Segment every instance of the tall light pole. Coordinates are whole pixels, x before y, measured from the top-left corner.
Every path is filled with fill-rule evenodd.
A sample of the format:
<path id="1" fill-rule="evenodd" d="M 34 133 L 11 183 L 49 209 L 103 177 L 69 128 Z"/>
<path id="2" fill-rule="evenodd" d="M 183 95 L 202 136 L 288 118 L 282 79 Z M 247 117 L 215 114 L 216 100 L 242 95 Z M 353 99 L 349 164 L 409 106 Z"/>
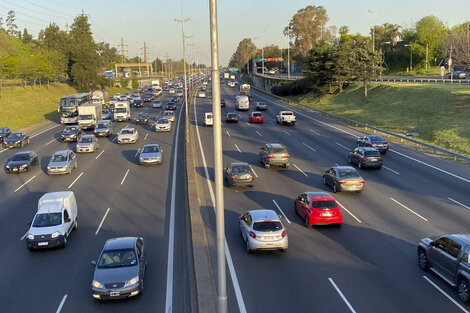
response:
<path id="1" fill-rule="evenodd" d="M 225 247 L 224 206 L 223 181 L 222 146 L 221 114 L 220 97 L 220 90 L 218 48 L 217 4 L 217 0 L 209 0 L 210 6 L 211 51 L 212 67 L 212 92 L 213 96 L 212 103 L 212 108 L 214 120 L 213 130 L 214 138 L 214 165 L 216 209 L 216 237 L 218 280 L 217 283 L 217 291 L 218 295 L 217 304 L 217 313 L 227 313 L 227 307 L 226 272 Z"/>
<path id="2" fill-rule="evenodd" d="M 374 53 L 375 49 L 375 23 L 376 25 L 375 16 L 375 11 L 369 10 L 368 10 L 369 13 L 373 15 L 373 35 L 372 33 L 373 45 L 372 50 Z"/>
<path id="3" fill-rule="evenodd" d="M 263 72 L 265 72 L 264 69 L 264 37 L 263 35 L 265 31 L 264 30 L 261 32 L 262 40 L 262 75 L 266 74 Z"/>
<path id="4" fill-rule="evenodd" d="M 412 44 L 410 43 L 411 44 L 407 44 L 403 45 L 406 47 L 410 47 L 410 74 L 413 68 L 412 65 Z"/>
<path id="5" fill-rule="evenodd" d="M 390 41 L 387 42 L 384 42 L 380 43 L 380 47 L 382 54 L 381 52 L 382 56 L 382 62 L 381 66 L 380 71 L 380 79 L 382 79 L 382 70 L 384 62 L 387 68 L 387 66 L 385 62 L 385 56 L 385 52 L 382 47 L 383 44 L 390 44 Z"/>
<path id="6" fill-rule="evenodd" d="M 288 31 L 287 36 L 288 41 L 287 50 L 287 67 L 288 79 L 290 79 L 290 34 Z"/>

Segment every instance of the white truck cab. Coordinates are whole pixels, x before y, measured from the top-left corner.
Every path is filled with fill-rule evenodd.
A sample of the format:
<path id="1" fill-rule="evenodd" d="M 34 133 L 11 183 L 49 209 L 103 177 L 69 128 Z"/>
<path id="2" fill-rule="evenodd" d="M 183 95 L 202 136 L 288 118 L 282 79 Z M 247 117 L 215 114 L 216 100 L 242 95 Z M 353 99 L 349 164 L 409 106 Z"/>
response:
<path id="1" fill-rule="evenodd" d="M 75 197 L 73 191 L 51 192 L 45 194 L 38 200 L 38 209 L 28 231 L 26 238 L 27 249 L 31 249 L 55 247 L 65 247 L 67 243 L 67 239 L 73 229 L 76 229 L 78 224 L 77 219 L 78 210 Z"/>

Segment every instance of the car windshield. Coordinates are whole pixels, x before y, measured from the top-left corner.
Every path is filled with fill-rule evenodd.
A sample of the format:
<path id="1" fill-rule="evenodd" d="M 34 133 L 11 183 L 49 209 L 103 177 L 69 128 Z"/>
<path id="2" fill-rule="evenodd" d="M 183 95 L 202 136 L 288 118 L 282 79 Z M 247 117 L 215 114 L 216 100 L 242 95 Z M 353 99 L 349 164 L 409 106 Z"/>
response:
<path id="1" fill-rule="evenodd" d="M 343 170 L 339 171 L 339 177 L 342 178 L 358 177 L 359 176 L 356 171 L 351 169 L 352 170 Z"/>
<path id="2" fill-rule="evenodd" d="M 72 127 L 70 128 L 66 128 L 64 129 L 64 133 L 72 133 L 77 131 L 77 128 L 76 127 Z"/>
<path id="3" fill-rule="evenodd" d="M 115 112 L 118 113 L 125 113 L 126 112 L 126 108 L 115 108 Z"/>
<path id="4" fill-rule="evenodd" d="M 17 154 L 13 155 L 13 158 L 12 156 L 11 161 L 25 161 L 29 160 L 29 154 L 25 153 L 20 153 L 22 154 Z"/>
<path id="5" fill-rule="evenodd" d="M 67 155 L 65 154 L 62 154 L 58 155 L 53 155 L 51 159 L 51 162 L 63 162 L 67 161 Z"/>
<path id="6" fill-rule="evenodd" d="M 13 133 L 7 138 L 10 139 L 21 139 L 22 136 L 21 133 Z"/>
<path id="7" fill-rule="evenodd" d="M 283 148 L 272 148 L 271 151 L 271 153 L 276 154 L 287 153 L 287 151 Z"/>
<path id="8" fill-rule="evenodd" d="M 98 122 L 98 123 L 97 127 L 100 128 L 105 128 L 110 126 L 110 123 L 108 122 Z"/>
<path id="9" fill-rule="evenodd" d="M 157 120 L 157 124 L 167 124 L 168 122 L 168 120 L 166 119 L 161 118 Z"/>
<path id="10" fill-rule="evenodd" d="M 93 137 L 83 137 L 80 139 L 80 143 L 91 143 L 93 141 L 92 138 Z"/>
<path id="11" fill-rule="evenodd" d="M 373 142 L 385 141 L 382 136 L 376 135 L 372 135 L 374 136 L 369 136 L 370 140 Z"/>
<path id="12" fill-rule="evenodd" d="M 227 116 L 231 118 L 234 118 L 238 115 L 235 113 L 228 113 Z"/>
<path id="13" fill-rule="evenodd" d="M 143 148 L 142 153 L 157 153 L 159 152 L 159 148 L 156 146 L 146 146 L 144 147 Z"/>
<path id="14" fill-rule="evenodd" d="M 253 224 L 253 228 L 255 231 L 266 232 L 278 231 L 282 229 L 283 228 L 281 222 L 277 221 L 258 221 L 260 222 L 256 222 Z"/>
<path id="15" fill-rule="evenodd" d="M 127 129 L 123 129 L 122 131 L 121 129 L 121 134 L 133 134 L 133 130 Z"/>
<path id="16" fill-rule="evenodd" d="M 138 118 L 147 118 L 147 114 L 143 113 L 142 113 L 138 115 Z"/>
<path id="17" fill-rule="evenodd" d="M 0 134 L 4 134 L 6 131 L 4 129 L 0 129 Z"/>
<path id="18" fill-rule="evenodd" d="M 105 109 L 103 109 L 102 112 L 102 114 L 109 114 L 109 110 Z"/>
<path id="19" fill-rule="evenodd" d="M 250 167 L 248 166 L 233 166 L 232 169 L 232 174 L 247 174 L 251 173 Z"/>
<path id="20" fill-rule="evenodd" d="M 380 152 L 378 151 L 365 151 L 365 156 L 370 157 L 378 157 L 380 156 Z"/>
<path id="21" fill-rule="evenodd" d="M 59 225 L 62 223 L 62 214 L 60 213 L 46 213 L 42 214 L 36 214 L 36 215 L 32 224 L 33 227 L 49 227 Z"/>
<path id="22" fill-rule="evenodd" d="M 318 201 L 313 201 L 312 203 L 312 207 L 318 209 L 332 209 L 337 207 L 338 206 L 335 200 L 320 200 Z"/>
<path id="23" fill-rule="evenodd" d="M 161 101 L 155 101 L 152 103 L 157 104 L 161 104 Z"/>
<path id="24" fill-rule="evenodd" d="M 107 250 L 103 251 L 98 263 L 97 268 L 109 268 L 124 267 L 128 267 L 137 265 L 137 260 L 136 255 L 133 249 L 119 249 L 115 250 Z"/>
<path id="25" fill-rule="evenodd" d="M 93 115 L 80 115 L 79 118 L 79 120 L 89 120 L 93 119 Z"/>

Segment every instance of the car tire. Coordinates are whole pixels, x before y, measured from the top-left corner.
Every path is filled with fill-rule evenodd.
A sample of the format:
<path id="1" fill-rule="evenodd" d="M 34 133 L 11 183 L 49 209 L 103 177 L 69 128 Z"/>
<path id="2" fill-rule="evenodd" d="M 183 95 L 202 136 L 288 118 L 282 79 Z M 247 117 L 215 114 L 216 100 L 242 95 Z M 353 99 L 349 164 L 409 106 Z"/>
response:
<path id="1" fill-rule="evenodd" d="M 362 169 L 362 162 L 360 161 L 358 161 L 358 168 L 361 169 Z"/>
<path id="2" fill-rule="evenodd" d="M 323 177 L 323 184 L 326 185 L 327 185 L 326 177 L 324 175 Z"/>
<path id="3" fill-rule="evenodd" d="M 283 248 L 279 250 L 281 251 L 279 252 L 286 253 L 287 251 L 287 249 Z"/>
<path id="4" fill-rule="evenodd" d="M 285 163 L 287 164 L 284 164 L 284 168 L 288 169 L 286 168 L 288 168 L 290 164 L 289 163 Z"/>
<path id="5" fill-rule="evenodd" d="M 460 301 L 466 304 L 469 303 L 470 299 L 470 292 L 467 280 L 463 279 L 461 279 L 458 281 L 457 290 L 457 295 Z"/>
<path id="6" fill-rule="evenodd" d="M 336 183 L 333 185 L 333 193 L 337 193 L 338 191 Z"/>
<path id="7" fill-rule="evenodd" d="M 24 141 L 21 141 L 20 147 L 24 147 Z"/>
<path id="8" fill-rule="evenodd" d="M 73 229 L 73 230 L 77 230 L 78 226 L 78 219 L 76 218 L 74 222 Z"/>
<path id="9" fill-rule="evenodd" d="M 64 236 L 62 247 L 63 248 L 65 248 L 67 245 L 67 236 Z"/>
<path id="10" fill-rule="evenodd" d="M 351 164 L 352 164 L 352 161 L 350 155 L 348 158 L 348 163 Z"/>
<path id="11" fill-rule="evenodd" d="M 429 269 L 429 265 L 425 251 L 422 249 L 420 249 L 418 253 L 418 265 L 422 270 L 426 271 Z"/>
<path id="12" fill-rule="evenodd" d="M 251 248 L 249 242 L 249 240 L 246 240 L 246 250 L 248 254 L 252 254 L 253 250 Z"/>
<path id="13" fill-rule="evenodd" d="M 305 218 L 304 225 L 306 228 L 310 228 L 311 224 L 310 226 L 309 221 L 308 213 Z"/>

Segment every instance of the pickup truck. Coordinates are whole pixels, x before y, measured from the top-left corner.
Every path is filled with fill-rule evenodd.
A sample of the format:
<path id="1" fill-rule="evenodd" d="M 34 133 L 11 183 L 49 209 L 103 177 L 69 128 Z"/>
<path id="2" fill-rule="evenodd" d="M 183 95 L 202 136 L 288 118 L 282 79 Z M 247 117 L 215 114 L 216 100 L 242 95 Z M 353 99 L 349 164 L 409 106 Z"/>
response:
<path id="1" fill-rule="evenodd" d="M 470 288 L 469 284 L 470 280 L 470 234 L 451 234 L 430 238 L 424 238 L 419 242 L 417 250 L 418 260 L 419 267 L 424 270 L 430 270 L 439 276 L 452 286 L 456 288 L 458 299 L 464 303 L 470 303 Z"/>
<path id="2" fill-rule="evenodd" d="M 292 111 L 280 111 L 276 118 L 277 123 L 281 124 L 288 124 L 293 126 L 294 125 L 296 121 L 296 117 Z"/>

